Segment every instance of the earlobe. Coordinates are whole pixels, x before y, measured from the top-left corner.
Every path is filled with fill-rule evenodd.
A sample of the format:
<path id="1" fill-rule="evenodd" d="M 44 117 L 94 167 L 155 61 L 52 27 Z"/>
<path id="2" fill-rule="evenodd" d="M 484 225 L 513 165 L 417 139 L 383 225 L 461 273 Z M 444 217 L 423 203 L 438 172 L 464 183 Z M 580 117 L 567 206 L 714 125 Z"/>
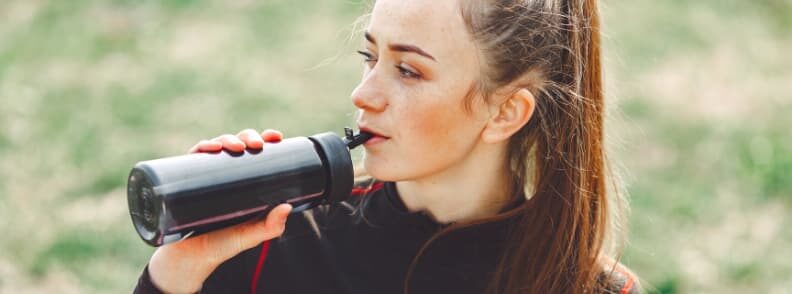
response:
<path id="1" fill-rule="evenodd" d="M 482 140 L 487 143 L 495 143 L 507 140 L 524 126 L 529 121 L 533 114 L 535 106 L 535 100 L 533 95 L 527 88 L 521 88 L 513 94 L 501 104 L 496 114 L 490 118 L 482 134 Z"/>

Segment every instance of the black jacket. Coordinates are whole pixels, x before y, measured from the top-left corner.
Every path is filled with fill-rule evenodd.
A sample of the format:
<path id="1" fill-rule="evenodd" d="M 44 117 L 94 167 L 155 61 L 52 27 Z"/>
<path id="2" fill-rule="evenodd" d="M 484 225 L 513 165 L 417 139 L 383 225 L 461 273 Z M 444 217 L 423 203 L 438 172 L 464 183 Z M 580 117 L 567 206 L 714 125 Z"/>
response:
<path id="1" fill-rule="evenodd" d="M 361 293 L 403 293 L 406 275 L 413 259 L 430 237 L 446 225 L 437 223 L 425 213 L 408 213 L 393 182 L 374 182 L 373 185 L 359 186 L 352 190 L 352 198 L 339 204 L 321 206 L 311 210 L 293 214 L 288 218 L 286 230 L 282 236 L 246 251 L 227 261 L 214 271 L 203 285 L 201 293 Z M 409 284 L 409 293 L 483 293 L 496 266 L 514 219 L 508 219 L 476 225 L 446 234 L 430 243 L 416 263 Z M 145 270 L 139 280 L 135 293 L 158 293 Z M 632 289 L 619 286 L 614 293 L 626 293 Z M 633 282 L 622 277 L 618 282 L 630 287 Z M 505 209 L 521 204 L 515 203 Z"/>

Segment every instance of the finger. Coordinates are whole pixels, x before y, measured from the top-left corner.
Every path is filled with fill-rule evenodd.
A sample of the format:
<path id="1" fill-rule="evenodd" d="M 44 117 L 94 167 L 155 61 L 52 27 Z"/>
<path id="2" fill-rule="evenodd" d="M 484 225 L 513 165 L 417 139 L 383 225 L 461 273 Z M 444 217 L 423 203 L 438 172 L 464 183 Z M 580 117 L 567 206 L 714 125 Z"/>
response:
<path id="1" fill-rule="evenodd" d="M 261 136 L 258 132 L 252 129 L 247 129 L 237 133 L 237 137 L 244 142 L 247 148 L 254 149 L 261 149 L 264 143 L 264 141 Z"/>
<path id="2" fill-rule="evenodd" d="M 253 247 L 264 241 L 272 239 L 282 235 L 285 230 L 285 226 L 288 216 L 292 209 L 292 205 L 284 203 L 277 206 L 271 211 L 268 214 L 265 220 L 253 223 L 242 228 L 239 236 L 241 239 L 240 244 L 243 250 Z"/>
<path id="3" fill-rule="evenodd" d="M 208 140 L 202 140 L 191 148 L 189 149 L 188 153 L 211 152 L 216 152 L 222 150 L 222 148 L 223 144 L 220 142 Z"/>
<path id="4" fill-rule="evenodd" d="M 266 129 L 268 130 L 264 130 L 261 134 L 261 136 L 265 142 L 272 143 L 280 142 L 282 140 L 283 136 L 283 135 L 280 131 L 271 129 Z"/>
<path id="5" fill-rule="evenodd" d="M 224 149 L 234 152 L 243 152 L 246 147 L 245 143 L 235 136 L 228 134 L 224 134 L 212 140 L 214 141 L 221 142 Z"/>
<path id="6" fill-rule="evenodd" d="M 270 211 L 265 220 L 251 221 L 209 233 L 207 237 L 218 242 L 219 249 L 216 253 L 218 256 L 219 260 L 225 260 L 234 256 L 243 251 L 258 245 L 262 242 L 268 240 L 278 237 L 285 231 L 285 223 L 288 215 L 292 208 L 290 204 L 280 204 Z"/>

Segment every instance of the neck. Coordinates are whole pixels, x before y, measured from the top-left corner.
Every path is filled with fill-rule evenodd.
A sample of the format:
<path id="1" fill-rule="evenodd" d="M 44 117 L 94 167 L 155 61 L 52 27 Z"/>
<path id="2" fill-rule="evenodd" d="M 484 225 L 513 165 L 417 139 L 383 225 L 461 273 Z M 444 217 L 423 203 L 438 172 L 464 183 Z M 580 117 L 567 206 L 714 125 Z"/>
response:
<path id="1" fill-rule="evenodd" d="M 417 179 L 396 182 L 396 187 L 406 207 L 410 212 L 425 211 L 439 223 L 449 223 L 463 221 L 471 221 L 495 215 L 512 199 L 506 165 L 505 145 L 487 144 L 479 144 L 467 157 L 439 173 Z"/>

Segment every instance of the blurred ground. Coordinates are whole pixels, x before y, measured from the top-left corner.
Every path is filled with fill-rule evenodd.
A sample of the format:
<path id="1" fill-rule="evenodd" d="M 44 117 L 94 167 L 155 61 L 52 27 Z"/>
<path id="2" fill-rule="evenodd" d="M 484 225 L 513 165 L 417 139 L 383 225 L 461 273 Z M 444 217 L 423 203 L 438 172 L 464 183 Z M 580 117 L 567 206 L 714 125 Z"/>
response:
<path id="1" fill-rule="evenodd" d="M 359 78 L 360 59 L 352 53 L 360 40 L 347 41 L 363 5 L 357 1 L 300 1 L 204 0 L 188 1 L 8 0 L 0 2 L 0 218 L 0 293 L 110 293 L 130 291 L 152 251 L 137 238 L 127 215 L 124 188 L 127 171 L 136 161 L 182 153 L 200 139 L 249 127 L 281 129 L 288 137 L 335 130 L 351 124 L 353 109 L 348 96 Z M 666 1 L 604 1 L 608 95 L 612 105 L 608 131 L 613 156 L 622 167 L 632 199 L 631 236 L 624 259 L 656 293 L 789 293 L 792 289 L 792 228 L 792 138 L 788 129 L 792 122 L 792 0 L 742 1 L 738 0 Z"/>

